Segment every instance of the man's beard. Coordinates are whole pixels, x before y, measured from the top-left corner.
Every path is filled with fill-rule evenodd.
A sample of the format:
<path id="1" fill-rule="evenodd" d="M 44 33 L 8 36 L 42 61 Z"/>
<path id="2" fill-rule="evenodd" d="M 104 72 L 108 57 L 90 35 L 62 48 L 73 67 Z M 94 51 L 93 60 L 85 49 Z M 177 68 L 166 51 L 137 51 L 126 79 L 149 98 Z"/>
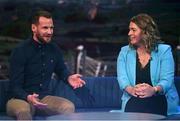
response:
<path id="1" fill-rule="evenodd" d="M 37 38 L 39 42 L 43 44 L 44 43 L 45 43 L 43 38 L 39 36 Z"/>
<path id="2" fill-rule="evenodd" d="M 37 38 L 40 43 L 44 44 L 49 43 L 43 39 L 44 38 L 38 35 Z"/>

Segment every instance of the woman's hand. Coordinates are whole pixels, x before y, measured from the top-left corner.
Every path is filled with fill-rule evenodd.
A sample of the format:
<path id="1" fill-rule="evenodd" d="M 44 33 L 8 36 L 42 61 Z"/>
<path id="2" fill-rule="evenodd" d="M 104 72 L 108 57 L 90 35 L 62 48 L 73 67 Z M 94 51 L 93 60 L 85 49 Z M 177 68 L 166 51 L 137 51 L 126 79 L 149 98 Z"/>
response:
<path id="1" fill-rule="evenodd" d="M 131 95 L 135 97 L 137 97 L 135 89 L 135 87 L 129 86 L 128 85 L 125 89 L 126 93 L 127 92 Z"/>
<path id="2" fill-rule="evenodd" d="M 143 84 L 139 84 L 135 86 L 135 91 L 136 95 L 140 98 L 145 98 L 153 96 L 156 92 L 155 92 L 154 88 L 150 85 L 146 83 L 141 83 Z"/>

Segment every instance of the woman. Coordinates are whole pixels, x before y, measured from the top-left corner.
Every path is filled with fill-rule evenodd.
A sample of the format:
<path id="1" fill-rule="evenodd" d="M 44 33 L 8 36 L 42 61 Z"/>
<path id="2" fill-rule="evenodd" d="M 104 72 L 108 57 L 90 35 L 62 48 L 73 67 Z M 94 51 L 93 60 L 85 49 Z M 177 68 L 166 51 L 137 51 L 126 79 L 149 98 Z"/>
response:
<path id="1" fill-rule="evenodd" d="M 159 32 L 156 24 L 150 16 L 146 14 L 140 14 L 135 16 L 130 20 L 128 37 L 129 35 L 129 45 L 122 47 L 117 60 L 117 72 L 118 80 L 120 87 L 123 91 L 122 102 L 122 109 L 126 112 L 136 112 L 151 113 L 165 115 L 175 113 L 177 112 L 177 107 L 179 99 L 174 83 L 174 62 L 170 46 L 165 44 L 161 44 Z"/>

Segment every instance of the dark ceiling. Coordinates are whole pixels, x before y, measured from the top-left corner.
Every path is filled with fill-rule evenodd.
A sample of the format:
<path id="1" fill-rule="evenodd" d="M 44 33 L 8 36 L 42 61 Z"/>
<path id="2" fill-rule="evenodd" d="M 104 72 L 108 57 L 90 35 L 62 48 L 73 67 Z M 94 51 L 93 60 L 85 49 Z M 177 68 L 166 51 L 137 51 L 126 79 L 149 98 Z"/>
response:
<path id="1" fill-rule="evenodd" d="M 119 52 L 121 46 L 128 43 L 127 38 L 129 19 L 133 16 L 139 13 L 146 13 L 152 16 L 157 23 L 163 40 L 174 48 L 179 45 L 180 39 L 180 0 L 0 0 L 0 36 L 8 36 L 23 39 L 27 38 L 30 34 L 30 30 L 29 19 L 33 12 L 39 9 L 44 9 L 48 10 L 53 13 L 55 27 L 55 31 L 54 40 L 58 42 L 64 52 L 69 52 L 69 50 L 72 50 L 78 46 L 76 45 L 83 44 L 87 51 L 87 55 L 93 57 L 107 57 L 111 59 L 116 61 L 117 56 Z M 0 41 L 0 62 L 6 63 L 3 65 L 8 65 L 8 58 L 11 51 L 13 47 L 15 47 L 17 43 L 12 43 Z M 2 66 L 4 75 L 0 74 L 0 78 L 7 78 L 8 74 L 7 66 Z"/>
<path id="2" fill-rule="evenodd" d="M 8 36 L 22 39 L 27 38 L 30 34 L 30 26 L 28 21 L 33 12 L 39 9 L 44 9 L 48 10 L 53 13 L 55 27 L 54 40 L 60 43 L 61 48 L 67 52 L 72 49 L 76 48 L 77 45 L 82 44 L 84 45 L 87 51 L 87 55 L 93 57 L 104 57 L 106 56 L 116 60 L 120 47 L 121 46 L 128 43 L 127 38 L 129 19 L 133 16 L 139 13 L 146 13 L 150 15 L 154 18 L 157 23 L 163 40 L 174 48 L 179 45 L 180 37 L 180 0 L 0 0 L 0 36 Z M 8 62 L 1 59 L 5 56 L 8 57 L 12 49 L 16 43 L 4 43 L 0 40 L 0 62 Z"/>
<path id="3" fill-rule="evenodd" d="M 78 41 L 98 41 L 102 42 L 106 41 L 115 42 L 126 42 L 128 29 L 129 19 L 133 16 L 139 13 L 147 13 L 153 17 L 158 24 L 163 40 L 169 43 L 176 45 L 178 44 L 180 36 L 180 0 L 33 0 L 29 1 L 25 0 L 19 0 L 15 1 L 9 0 L 0 0 L 0 9 L 1 15 L 0 20 L 2 24 L 0 26 L 1 31 L 0 34 L 22 38 L 26 38 L 29 33 L 29 26 L 27 21 L 33 11 L 43 8 L 48 10 L 52 12 L 54 17 L 55 25 L 55 39 L 58 39 L 60 36 L 64 40 L 75 39 Z"/>

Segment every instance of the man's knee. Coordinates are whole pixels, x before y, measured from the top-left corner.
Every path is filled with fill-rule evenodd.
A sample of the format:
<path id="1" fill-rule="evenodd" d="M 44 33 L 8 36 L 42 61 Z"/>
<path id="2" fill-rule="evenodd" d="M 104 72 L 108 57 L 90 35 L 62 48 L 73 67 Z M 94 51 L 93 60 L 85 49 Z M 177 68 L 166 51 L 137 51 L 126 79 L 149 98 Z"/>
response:
<path id="1" fill-rule="evenodd" d="M 12 99 L 8 101 L 7 105 L 7 109 L 5 110 L 7 110 L 7 114 L 11 116 L 16 116 L 17 117 L 19 115 L 28 115 L 28 118 L 32 113 L 32 112 L 30 104 L 25 101 L 17 99 Z"/>
<path id="2" fill-rule="evenodd" d="M 21 113 L 25 114 L 29 113 L 30 115 L 31 111 L 30 108 L 24 107 L 19 108 L 16 112 L 16 115 Z"/>
<path id="3" fill-rule="evenodd" d="M 31 110 L 24 109 L 26 108 L 22 108 L 17 112 L 16 117 L 18 120 L 32 120 L 32 115 L 30 111 Z"/>
<path id="4" fill-rule="evenodd" d="M 64 114 L 74 113 L 73 112 L 75 111 L 75 107 L 73 103 L 69 101 L 67 101 L 63 103 L 59 108 L 60 112 Z"/>
<path id="5" fill-rule="evenodd" d="M 73 113 L 75 111 L 75 107 L 73 103 L 70 101 L 64 98 L 55 96 L 47 96 L 40 101 L 49 105 L 48 106 L 48 107 L 51 113 L 48 114 L 58 114 L 56 113 L 61 114 Z"/>

